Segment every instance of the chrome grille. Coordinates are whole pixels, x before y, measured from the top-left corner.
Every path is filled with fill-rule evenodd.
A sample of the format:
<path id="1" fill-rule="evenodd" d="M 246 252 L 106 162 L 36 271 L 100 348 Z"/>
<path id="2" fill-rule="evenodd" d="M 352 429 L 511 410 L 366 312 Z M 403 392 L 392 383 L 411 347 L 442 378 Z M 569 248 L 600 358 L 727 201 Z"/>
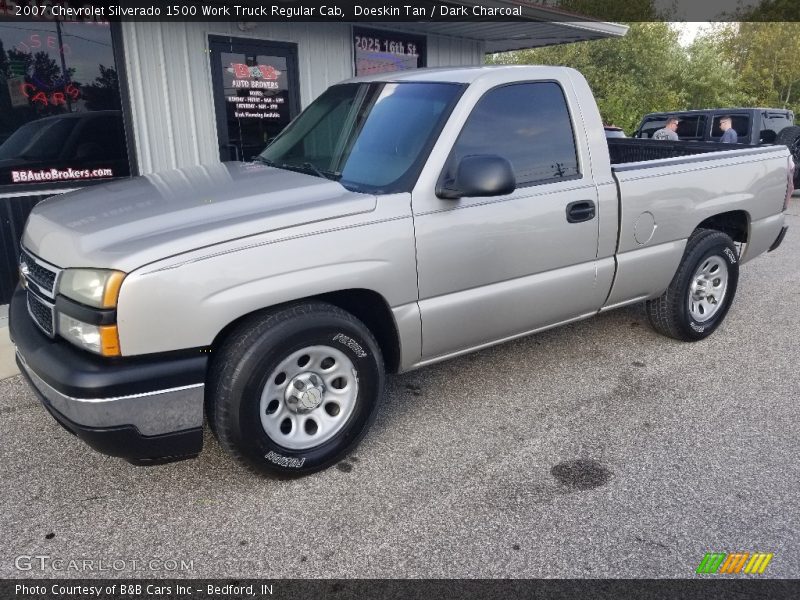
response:
<path id="1" fill-rule="evenodd" d="M 28 311 L 34 321 L 48 336 L 53 337 L 55 328 L 55 315 L 54 306 L 28 289 L 27 294 L 27 299 Z"/>
<path id="2" fill-rule="evenodd" d="M 42 294 L 52 299 L 55 297 L 55 287 L 59 269 L 36 258 L 23 249 L 20 256 L 20 269 L 24 272 L 26 281 L 31 282 L 37 286 Z"/>
<path id="3" fill-rule="evenodd" d="M 50 337 L 54 337 L 56 328 L 54 304 L 60 269 L 38 258 L 23 248 L 20 257 L 20 271 L 27 289 L 27 306 L 30 316 L 40 329 Z"/>

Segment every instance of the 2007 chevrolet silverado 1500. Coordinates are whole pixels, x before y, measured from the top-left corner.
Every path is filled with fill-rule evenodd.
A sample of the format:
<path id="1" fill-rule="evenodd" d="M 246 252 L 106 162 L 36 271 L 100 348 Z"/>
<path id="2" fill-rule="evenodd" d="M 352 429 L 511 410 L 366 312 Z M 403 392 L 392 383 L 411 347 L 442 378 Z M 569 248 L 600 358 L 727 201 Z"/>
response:
<path id="1" fill-rule="evenodd" d="M 606 140 L 599 112 L 584 77 L 572 69 L 547 67 L 428 69 L 355 79 L 329 88 L 251 163 L 229 163 L 180 169 L 95 187 L 44 201 L 33 210 L 24 233 L 20 284 L 10 308 L 10 325 L 20 367 L 52 416 L 94 448 L 141 464 L 197 455 L 201 449 L 204 412 L 221 445 L 243 463 L 268 474 L 303 474 L 329 466 L 350 451 L 368 430 L 384 388 L 384 373 L 407 370 L 642 300 L 655 329 L 678 340 L 702 340 L 723 321 L 736 292 L 740 264 L 778 246 L 785 233 L 784 214 L 792 188 L 793 165 L 786 147 L 749 148 L 687 143 L 683 149 L 646 140 Z"/>

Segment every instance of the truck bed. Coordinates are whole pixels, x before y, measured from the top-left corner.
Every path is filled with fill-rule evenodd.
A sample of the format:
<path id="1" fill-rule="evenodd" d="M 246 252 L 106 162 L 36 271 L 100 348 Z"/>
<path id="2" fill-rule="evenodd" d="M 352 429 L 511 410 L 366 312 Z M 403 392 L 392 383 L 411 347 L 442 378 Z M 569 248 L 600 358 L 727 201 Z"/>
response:
<path id="1" fill-rule="evenodd" d="M 693 142 L 681 141 L 677 142 L 645 139 L 627 138 L 611 138 L 607 140 L 612 165 L 619 165 L 629 163 L 634 163 L 717 152 L 740 150 L 751 150 L 756 147 L 733 144 L 725 144 L 714 142 Z"/>

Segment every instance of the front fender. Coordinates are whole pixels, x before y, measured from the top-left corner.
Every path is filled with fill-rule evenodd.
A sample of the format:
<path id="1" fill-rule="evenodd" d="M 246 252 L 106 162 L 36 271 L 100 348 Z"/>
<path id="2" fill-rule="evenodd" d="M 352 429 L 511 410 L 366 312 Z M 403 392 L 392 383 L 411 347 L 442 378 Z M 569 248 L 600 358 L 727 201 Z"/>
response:
<path id="1" fill-rule="evenodd" d="M 251 312 L 290 301 L 336 291 L 356 288 L 371 290 L 381 295 L 392 309 L 417 301 L 417 281 L 412 220 L 410 216 L 306 235 L 296 235 L 275 239 L 275 235 L 259 240 L 241 240 L 148 265 L 130 274 L 122 285 L 118 307 L 118 319 L 121 350 L 124 356 L 208 346 L 226 325 Z"/>

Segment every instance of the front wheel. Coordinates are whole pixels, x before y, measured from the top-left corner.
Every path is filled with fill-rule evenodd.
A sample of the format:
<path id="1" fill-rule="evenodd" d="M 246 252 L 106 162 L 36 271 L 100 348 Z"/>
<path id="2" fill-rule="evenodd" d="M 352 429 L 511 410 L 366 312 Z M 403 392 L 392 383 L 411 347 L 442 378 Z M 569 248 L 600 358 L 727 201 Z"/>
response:
<path id="1" fill-rule="evenodd" d="M 658 333 L 683 341 L 698 341 L 711 335 L 723 321 L 731 305 L 737 289 L 739 269 L 738 256 L 735 245 L 729 236 L 718 231 L 698 229 L 689 237 L 682 261 L 670 285 L 663 295 L 646 303 L 646 309 L 650 323 Z"/>
<path id="2" fill-rule="evenodd" d="M 259 472 L 278 476 L 298 476 L 321 470 L 342 459 L 359 443 L 374 419 L 384 383 L 384 365 L 379 346 L 368 329 L 355 317 L 329 304 L 314 302 L 295 305 L 251 317 L 230 333 L 214 358 L 209 383 L 209 419 L 222 446 L 237 459 Z"/>

